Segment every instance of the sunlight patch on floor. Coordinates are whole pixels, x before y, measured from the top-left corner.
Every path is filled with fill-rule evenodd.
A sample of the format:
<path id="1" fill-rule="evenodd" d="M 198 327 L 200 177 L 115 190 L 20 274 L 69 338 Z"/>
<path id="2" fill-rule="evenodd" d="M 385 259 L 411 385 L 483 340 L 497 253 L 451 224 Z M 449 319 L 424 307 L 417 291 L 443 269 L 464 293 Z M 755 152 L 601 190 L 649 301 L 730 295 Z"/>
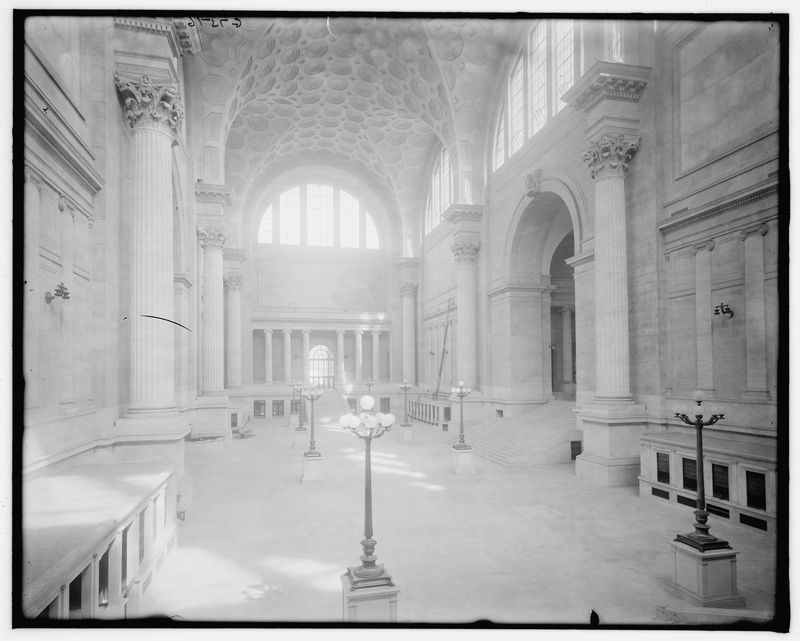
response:
<path id="1" fill-rule="evenodd" d="M 343 573 L 344 569 L 336 565 L 307 558 L 298 558 L 274 555 L 270 555 L 257 560 L 259 565 L 267 570 L 298 580 L 320 591 L 335 592 L 340 590 L 339 575 Z"/>

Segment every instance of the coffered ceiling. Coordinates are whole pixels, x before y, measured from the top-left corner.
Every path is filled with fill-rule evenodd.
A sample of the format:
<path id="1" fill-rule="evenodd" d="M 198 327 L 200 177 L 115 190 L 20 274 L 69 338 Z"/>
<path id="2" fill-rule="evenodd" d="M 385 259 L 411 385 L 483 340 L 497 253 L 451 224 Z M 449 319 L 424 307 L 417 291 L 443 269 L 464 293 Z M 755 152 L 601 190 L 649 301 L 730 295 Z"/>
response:
<path id="1" fill-rule="evenodd" d="M 476 151 L 482 153 L 492 95 L 498 88 L 497 78 L 517 44 L 523 21 L 477 19 L 301 18 L 256 18 L 242 18 L 242 26 L 211 27 L 206 21 L 201 29 L 202 52 L 187 64 L 194 81 L 191 86 L 201 120 L 215 126 L 203 128 L 207 137 L 216 133 L 217 144 L 224 160 L 225 180 L 243 201 L 256 196 L 270 179 L 290 163 L 323 162 L 350 167 L 394 198 L 400 213 L 420 212 L 424 200 L 431 155 L 446 144 L 462 167 L 472 167 Z"/>

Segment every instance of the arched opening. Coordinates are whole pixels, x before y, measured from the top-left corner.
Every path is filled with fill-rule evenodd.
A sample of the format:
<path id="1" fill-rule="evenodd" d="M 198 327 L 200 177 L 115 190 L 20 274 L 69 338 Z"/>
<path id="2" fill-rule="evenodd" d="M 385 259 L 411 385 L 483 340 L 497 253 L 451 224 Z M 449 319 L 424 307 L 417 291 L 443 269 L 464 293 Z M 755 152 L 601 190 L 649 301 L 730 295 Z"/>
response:
<path id="1" fill-rule="evenodd" d="M 309 377 L 311 385 L 322 388 L 333 388 L 335 383 L 335 368 L 333 351 L 328 347 L 324 345 L 317 345 L 310 350 L 308 355 L 309 363 Z"/>
<path id="2" fill-rule="evenodd" d="M 551 312 L 551 370 L 552 390 L 555 398 L 574 400 L 575 396 L 575 291 L 573 273 L 566 260 L 574 255 L 574 234 L 570 231 L 559 244 L 552 256 L 549 270 L 551 287 L 555 288 L 551 296 L 550 306 Z"/>

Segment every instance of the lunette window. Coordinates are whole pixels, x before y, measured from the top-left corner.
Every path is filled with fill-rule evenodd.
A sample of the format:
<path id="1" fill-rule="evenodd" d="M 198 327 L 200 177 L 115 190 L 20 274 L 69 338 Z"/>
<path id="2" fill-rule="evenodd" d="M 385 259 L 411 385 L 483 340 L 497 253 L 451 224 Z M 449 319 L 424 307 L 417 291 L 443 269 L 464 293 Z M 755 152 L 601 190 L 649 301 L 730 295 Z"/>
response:
<path id="1" fill-rule="evenodd" d="M 441 222 L 444 211 L 452 204 L 453 192 L 453 173 L 451 160 L 449 152 L 443 148 L 440 153 L 431 176 L 431 185 L 426 206 L 425 221 L 425 234 L 429 233 Z"/>

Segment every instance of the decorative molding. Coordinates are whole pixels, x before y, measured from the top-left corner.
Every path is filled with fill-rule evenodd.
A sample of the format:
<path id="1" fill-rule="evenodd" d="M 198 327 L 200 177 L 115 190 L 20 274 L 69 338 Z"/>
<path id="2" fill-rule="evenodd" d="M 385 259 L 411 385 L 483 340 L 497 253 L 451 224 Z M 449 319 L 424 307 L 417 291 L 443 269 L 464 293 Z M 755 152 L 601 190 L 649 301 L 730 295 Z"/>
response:
<path id="1" fill-rule="evenodd" d="M 191 38 L 187 32 L 182 33 L 176 24 L 181 19 L 163 19 L 143 17 L 114 17 L 114 26 L 119 29 L 164 36 L 167 40 L 173 57 L 181 57 L 189 53 L 197 52 L 185 50 L 186 44 L 183 39 Z M 195 26 L 196 39 L 199 45 L 199 32 Z M 185 29 L 191 29 L 188 25 Z"/>
<path id="2" fill-rule="evenodd" d="M 202 48 L 202 44 L 200 38 L 199 28 L 195 25 L 189 26 L 189 19 L 183 18 L 174 18 L 172 21 L 174 31 L 180 47 L 181 57 L 185 57 L 191 55 L 196 55 Z"/>
<path id="3" fill-rule="evenodd" d="M 230 276 L 224 277 L 224 284 L 226 289 L 231 290 L 240 290 L 243 284 L 243 279 L 241 275 L 232 275 Z"/>
<path id="4" fill-rule="evenodd" d="M 248 260 L 248 255 L 243 249 L 239 248 L 230 247 L 224 247 L 223 254 L 225 259 L 231 261 L 237 261 L 242 264 L 246 263 Z"/>
<path id="5" fill-rule="evenodd" d="M 222 248 L 227 237 L 227 234 L 225 228 L 220 226 L 216 226 L 212 227 L 197 227 L 197 234 L 203 249 L 208 249 L 213 247 Z"/>
<path id="6" fill-rule="evenodd" d="M 144 75 L 137 81 L 123 79 L 116 71 L 114 75 L 117 90 L 125 108 L 125 116 L 131 127 L 156 125 L 176 133 L 184 115 L 184 106 L 180 92 L 176 86 L 170 83 L 155 85 L 149 76 Z"/>
<path id="7" fill-rule="evenodd" d="M 622 176 L 629 168 L 628 164 L 640 147 L 640 137 L 620 134 L 616 136 L 603 135 L 599 139 L 590 141 L 589 146 L 583 157 L 588 166 L 592 178 L 596 179 L 608 176 Z"/>
<path id="8" fill-rule="evenodd" d="M 768 233 L 769 229 L 767 224 L 762 222 L 762 223 L 746 229 L 739 232 L 738 236 L 740 240 L 744 241 L 748 236 L 759 234 L 764 237 Z"/>
<path id="9" fill-rule="evenodd" d="M 419 286 L 415 283 L 407 282 L 405 283 L 401 283 L 400 288 L 402 295 L 414 296 Z"/>
<path id="10" fill-rule="evenodd" d="M 173 278 L 176 288 L 180 287 L 187 290 L 192 287 L 192 282 L 190 277 L 188 273 L 176 273 Z"/>
<path id="11" fill-rule="evenodd" d="M 283 329 L 282 331 L 284 335 L 285 336 L 291 336 L 292 333 L 292 329 Z"/>
<path id="12" fill-rule="evenodd" d="M 514 293 L 534 295 L 539 294 L 549 293 L 553 291 L 554 287 L 542 286 L 512 285 L 502 285 L 488 292 L 487 296 L 491 299 L 501 295 Z"/>
<path id="13" fill-rule="evenodd" d="M 480 242 L 460 241 L 452 244 L 450 248 L 456 261 L 460 263 L 465 262 L 473 263 L 477 262 L 480 248 Z"/>
<path id="14" fill-rule="evenodd" d="M 647 79 L 650 73 L 650 68 L 601 60 L 596 62 L 572 88 L 563 95 L 562 100 L 576 109 L 588 112 L 601 101 L 608 100 L 627 102 L 638 102 L 647 84 Z"/>
<path id="15" fill-rule="evenodd" d="M 446 211 L 442 214 L 442 218 L 445 219 L 455 225 L 462 222 L 470 222 L 479 223 L 483 214 L 483 206 L 479 205 L 465 204 L 460 204 L 454 203 L 449 206 Z"/>
<path id="16" fill-rule="evenodd" d="M 686 215 L 677 220 L 665 222 L 659 226 L 660 231 L 665 234 L 676 230 L 696 222 L 759 200 L 778 192 L 778 184 L 776 183 L 765 188 L 731 200 L 727 202 L 706 209 L 693 212 Z"/>
<path id="17" fill-rule="evenodd" d="M 707 248 L 709 252 L 713 250 L 715 246 L 715 242 L 712 238 L 710 240 L 695 244 L 692 248 L 691 252 L 693 256 L 697 254 L 700 251 Z"/>
<path id="18" fill-rule="evenodd" d="M 197 202 L 202 203 L 208 203 L 221 204 L 227 206 L 231 205 L 233 197 L 233 187 L 229 185 L 224 185 L 204 183 L 199 182 L 195 184 L 195 197 Z"/>

